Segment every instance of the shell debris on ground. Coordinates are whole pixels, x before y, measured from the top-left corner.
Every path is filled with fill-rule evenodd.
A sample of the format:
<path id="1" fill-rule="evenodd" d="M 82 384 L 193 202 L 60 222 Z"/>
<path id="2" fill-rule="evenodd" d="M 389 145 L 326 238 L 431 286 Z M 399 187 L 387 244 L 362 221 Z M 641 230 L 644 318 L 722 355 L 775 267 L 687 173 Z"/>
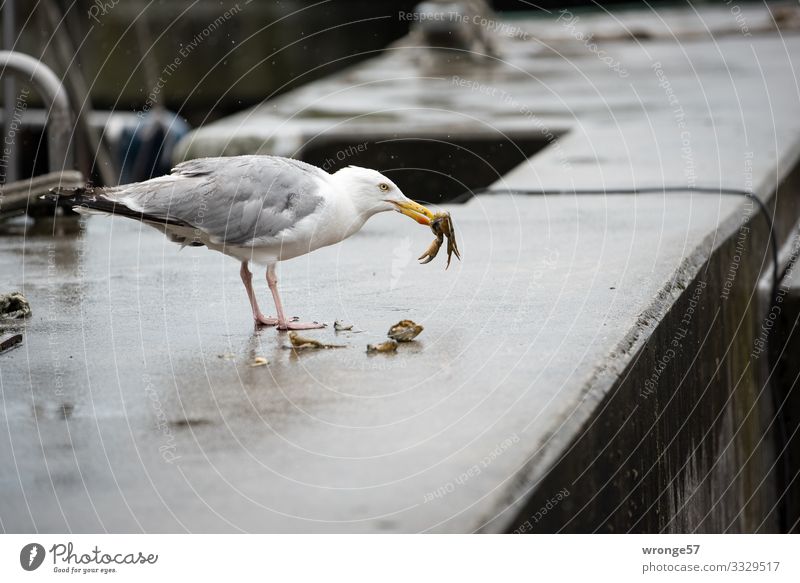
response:
<path id="1" fill-rule="evenodd" d="M 397 351 L 398 343 L 394 340 L 390 340 L 377 344 L 368 344 L 366 351 L 368 353 L 392 353 Z"/>
<path id="2" fill-rule="evenodd" d="M 29 317 L 32 313 L 30 305 L 25 296 L 20 292 L 12 292 L 12 293 L 0 295 L 0 318 L 9 319 L 17 319 Z"/>
<path id="3" fill-rule="evenodd" d="M 413 320 L 405 319 L 392 326 L 389 330 L 387 334 L 390 338 L 398 342 L 410 342 L 424 330 L 423 326 L 416 324 Z"/>
<path id="4" fill-rule="evenodd" d="M 302 336 L 293 331 L 289 333 L 289 338 L 292 345 L 288 348 L 297 349 L 317 349 L 340 348 L 346 347 L 343 345 L 324 343 L 315 339 Z"/>

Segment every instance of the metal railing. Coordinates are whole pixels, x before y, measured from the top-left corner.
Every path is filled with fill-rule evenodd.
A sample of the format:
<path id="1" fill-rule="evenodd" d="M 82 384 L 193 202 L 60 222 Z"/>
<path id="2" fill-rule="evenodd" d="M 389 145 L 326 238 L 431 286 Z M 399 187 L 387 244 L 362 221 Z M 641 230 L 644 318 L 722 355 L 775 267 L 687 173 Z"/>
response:
<path id="1" fill-rule="evenodd" d="M 74 166 L 70 142 L 74 129 L 72 112 L 67 94 L 55 73 L 40 61 L 28 55 L 12 51 L 0 51 L 0 77 L 9 74 L 13 74 L 34 86 L 44 100 L 49 113 L 47 125 L 48 159 L 50 172 L 72 170 Z"/>

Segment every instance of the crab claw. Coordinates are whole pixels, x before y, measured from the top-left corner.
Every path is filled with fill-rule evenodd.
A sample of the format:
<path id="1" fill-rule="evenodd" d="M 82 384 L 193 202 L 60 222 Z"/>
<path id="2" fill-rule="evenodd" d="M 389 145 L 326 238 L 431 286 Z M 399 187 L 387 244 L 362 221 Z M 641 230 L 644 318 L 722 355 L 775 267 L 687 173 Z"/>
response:
<path id="1" fill-rule="evenodd" d="M 443 242 L 443 234 L 438 234 L 436 239 L 432 243 L 418 259 L 421 264 L 427 264 L 435 258 L 439 251 Z"/>

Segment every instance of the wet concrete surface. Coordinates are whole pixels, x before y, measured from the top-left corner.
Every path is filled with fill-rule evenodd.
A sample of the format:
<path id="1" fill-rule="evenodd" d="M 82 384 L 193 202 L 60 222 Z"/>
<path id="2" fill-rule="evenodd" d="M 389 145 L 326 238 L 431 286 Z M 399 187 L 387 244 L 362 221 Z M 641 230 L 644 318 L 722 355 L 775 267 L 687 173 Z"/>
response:
<path id="1" fill-rule="evenodd" d="M 453 209 L 464 260 L 443 271 L 444 256 L 422 267 L 413 258 L 429 244 L 430 232 L 395 214 L 377 216 L 349 241 L 284 264 L 280 274 L 286 309 L 299 316 L 351 322 L 364 332 L 309 331 L 307 335 L 348 347 L 299 353 L 286 349 L 288 336 L 269 328 L 254 330 L 235 261 L 204 249 L 180 249 L 156 231 L 122 219 L 91 217 L 78 237 L 5 238 L 0 257 L 0 268 L 31 301 L 33 317 L 2 328 L 24 332 L 24 343 L 0 359 L 0 463 L 3 468 L 0 516 L 5 531 L 471 531 L 508 506 L 506 487 L 521 467 L 549 441 L 582 398 L 581 388 L 614 339 L 630 327 L 682 258 L 738 201 L 708 197 L 630 200 L 625 197 L 558 199 L 492 196 Z M 365 345 L 382 339 L 391 324 L 408 317 L 426 326 L 416 343 L 401 345 L 397 355 L 366 355 Z M 270 309 L 265 284 L 258 289 L 264 309 Z M 250 367 L 255 355 L 269 359 L 268 366 Z M 661 230 L 664 222 L 683 225 L 682 232 Z"/>
<path id="2" fill-rule="evenodd" d="M 32 319 L 2 328 L 25 333 L 24 344 L 0 356 L 2 489 L 0 519 L 6 531 L 500 531 L 525 524 L 534 509 L 567 487 L 572 494 L 547 523 L 557 529 L 583 508 L 590 519 L 569 528 L 662 528 L 666 513 L 685 509 L 670 529 L 694 530 L 722 487 L 744 500 L 766 475 L 725 462 L 712 491 L 693 497 L 714 455 L 694 456 L 694 442 L 724 443 L 733 431 L 741 437 L 735 454 L 747 456 L 768 434 L 766 421 L 723 414 L 724 428 L 703 425 L 708 416 L 683 432 L 686 407 L 708 385 L 712 404 L 746 412 L 761 389 L 753 372 L 729 400 L 761 314 L 753 282 L 769 267 L 765 222 L 745 208 L 740 197 L 670 192 L 662 196 L 532 197 L 487 196 L 453 208 L 464 260 L 443 271 L 443 256 L 423 267 L 414 260 L 431 241 L 431 233 L 398 216 L 376 216 L 355 238 L 281 266 L 286 309 L 300 317 L 350 321 L 364 333 L 307 332 L 313 338 L 347 344 L 348 348 L 293 354 L 283 333 L 253 329 L 236 262 L 200 249 L 180 250 L 156 232 L 122 220 L 91 218 L 82 237 L 3 239 L 0 262 L 9 290 L 22 289 L 33 304 Z M 357 136 L 397 131 L 471 131 L 489 124 L 493 132 L 568 133 L 497 182 L 500 188 L 628 187 L 667 184 L 752 188 L 775 212 L 779 245 L 785 241 L 797 216 L 796 182 L 783 182 L 797 164 L 799 127 L 792 57 L 800 48 L 797 35 L 756 35 L 746 40 L 729 32 L 736 25 L 728 8 L 706 8 L 726 38 L 698 38 L 695 18 L 674 10 L 649 18 L 660 38 L 603 42 L 631 75 L 623 80 L 554 22 L 520 23 L 547 43 L 509 41 L 503 46 L 507 67 L 420 72 L 402 46 L 376 61 L 201 130 L 185 143 L 184 155 L 257 152 L 298 154 L 310 136 L 333 129 Z M 702 272 L 717 291 L 736 255 L 743 266 L 730 302 L 706 293 L 701 323 L 722 304 L 721 326 L 677 412 L 664 408 L 670 394 L 633 402 L 680 321 L 690 287 Z M 426 326 L 418 342 L 392 355 L 367 356 L 365 346 L 381 340 L 391 324 L 408 317 Z M 617 456 L 644 435 L 656 441 L 624 468 Z M 510 99 L 490 99 L 475 86 L 456 89 L 453 74 L 499 90 Z M 690 370 L 693 351 L 687 349 L 670 370 L 673 376 Z M 752 227 L 746 254 L 735 249 L 743 222 Z M 738 359 L 720 372 L 715 368 L 732 344 Z M 614 29 L 609 17 L 584 17 L 581 23 Z M 680 120 L 662 82 L 665 77 L 680 103 Z M 624 406 L 608 402 L 626 378 Z M 680 44 L 663 39 L 683 28 L 692 33 Z M 760 493 L 753 505 L 770 506 L 771 495 Z M 255 355 L 269 359 L 268 366 L 249 367 Z M 691 132 L 687 158 L 681 124 Z M 641 487 L 634 477 L 646 474 L 654 481 Z M 576 475 L 588 484 L 581 491 L 571 483 Z M 626 506 L 634 486 L 642 497 Z M 262 283 L 262 308 L 271 307 Z M 639 405 L 649 416 L 630 417 Z M 727 520 L 733 504 L 718 513 Z"/>

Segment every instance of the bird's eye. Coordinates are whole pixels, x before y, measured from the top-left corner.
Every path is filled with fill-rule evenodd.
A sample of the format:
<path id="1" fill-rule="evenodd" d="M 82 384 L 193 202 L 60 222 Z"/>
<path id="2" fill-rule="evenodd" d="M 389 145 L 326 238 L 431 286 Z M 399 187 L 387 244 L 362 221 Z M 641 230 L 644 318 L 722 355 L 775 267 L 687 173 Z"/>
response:
<path id="1" fill-rule="evenodd" d="M 388 184 L 386 183 L 380 183 L 379 186 L 380 190 L 383 191 L 388 191 L 390 188 Z"/>

